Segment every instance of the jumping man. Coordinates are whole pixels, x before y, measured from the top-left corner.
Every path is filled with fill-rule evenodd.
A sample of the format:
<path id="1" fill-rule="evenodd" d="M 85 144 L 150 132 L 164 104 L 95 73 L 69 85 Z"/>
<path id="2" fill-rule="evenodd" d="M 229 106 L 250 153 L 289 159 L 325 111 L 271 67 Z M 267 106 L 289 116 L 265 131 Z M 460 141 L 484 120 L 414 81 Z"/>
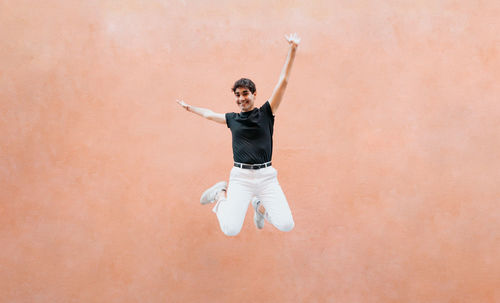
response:
<path id="1" fill-rule="evenodd" d="M 271 164 L 273 141 L 272 139 L 275 115 L 282 100 L 286 88 L 300 38 L 295 34 L 286 36 L 289 46 L 287 57 L 278 82 L 270 98 L 259 108 L 255 107 L 254 102 L 257 95 L 255 84 L 249 79 L 243 78 L 235 82 L 232 88 L 240 113 L 216 113 L 208 109 L 189 105 L 180 99 L 176 101 L 188 111 L 213 121 L 226 125 L 231 131 L 234 166 L 230 174 L 229 183 L 222 181 L 217 183 L 205 191 L 201 197 L 201 204 L 216 203 L 212 210 L 216 213 L 222 232 L 229 236 L 235 236 L 240 232 L 250 201 L 254 209 L 254 221 L 258 229 L 262 229 L 266 220 L 283 232 L 293 230 L 294 224 L 292 214 L 285 196 L 277 179 L 277 171 Z"/>

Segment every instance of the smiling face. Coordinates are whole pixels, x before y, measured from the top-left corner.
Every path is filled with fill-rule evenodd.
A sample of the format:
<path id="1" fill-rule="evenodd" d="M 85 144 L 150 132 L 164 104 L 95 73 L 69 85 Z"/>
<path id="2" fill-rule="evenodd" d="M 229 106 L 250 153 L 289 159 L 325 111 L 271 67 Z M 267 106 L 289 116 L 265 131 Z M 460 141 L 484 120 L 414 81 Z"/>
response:
<path id="1" fill-rule="evenodd" d="M 248 88 L 244 87 L 237 87 L 234 91 L 236 103 L 239 107 L 242 112 L 246 112 L 251 111 L 254 109 L 254 101 L 256 97 L 256 92 L 252 93 Z"/>

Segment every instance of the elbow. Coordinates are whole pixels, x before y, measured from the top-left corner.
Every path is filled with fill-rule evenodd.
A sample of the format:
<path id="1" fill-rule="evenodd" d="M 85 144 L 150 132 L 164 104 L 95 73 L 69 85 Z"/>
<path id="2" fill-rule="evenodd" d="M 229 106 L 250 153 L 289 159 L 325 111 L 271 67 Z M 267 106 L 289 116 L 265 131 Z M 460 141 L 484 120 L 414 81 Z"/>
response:
<path id="1" fill-rule="evenodd" d="M 284 76 L 286 77 L 282 77 L 280 80 L 280 85 L 282 88 L 286 88 L 286 87 L 288 83 L 288 77 Z"/>
<path id="2" fill-rule="evenodd" d="M 211 119 L 212 117 L 212 112 L 208 111 L 207 111 L 203 113 L 202 116 L 207 119 Z"/>

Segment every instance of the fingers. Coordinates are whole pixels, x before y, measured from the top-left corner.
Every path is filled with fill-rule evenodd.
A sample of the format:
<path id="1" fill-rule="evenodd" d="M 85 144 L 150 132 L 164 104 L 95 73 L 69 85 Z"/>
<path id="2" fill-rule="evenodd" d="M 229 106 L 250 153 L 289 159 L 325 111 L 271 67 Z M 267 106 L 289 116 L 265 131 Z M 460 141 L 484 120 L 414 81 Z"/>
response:
<path id="1" fill-rule="evenodd" d="M 291 44 L 295 44 L 298 45 L 300 43 L 301 39 L 297 34 L 298 33 L 292 33 L 294 34 L 285 35 L 286 40 Z"/>
<path id="2" fill-rule="evenodd" d="M 176 101 L 181 107 L 182 105 L 182 107 L 187 109 L 188 105 L 182 100 L 180 100 L 176 99 Z"/>

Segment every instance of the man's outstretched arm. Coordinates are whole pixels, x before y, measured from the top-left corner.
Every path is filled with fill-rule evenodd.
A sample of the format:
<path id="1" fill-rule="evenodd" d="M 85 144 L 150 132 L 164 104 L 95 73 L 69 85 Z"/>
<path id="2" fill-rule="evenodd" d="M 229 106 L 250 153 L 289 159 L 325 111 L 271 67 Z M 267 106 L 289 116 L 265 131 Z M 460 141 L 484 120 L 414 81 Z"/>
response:
<path id="1" fill-rule="evenodd" d="M 293 63 L 298 45 L 300 42 L 300 37 L 296 34 L 291 34 L 288 36 L 286 36 L 286 39 L 290 45 L 287 57 L 278 82 L 274 90 L 270 99 L 269 100 L 271 108 L 273 114 L 275 114 L 281 102 L 288 82 L 289 76 L 291 72 L 291 68 Z"/>
<path id="2" fill-rule="evenodd" d="M 226 122 L 225 114 L 216 113 L 211 110 L 204 108 L 197 107 L 186 104 L 183 100 L 176 100 L 178 101 L 176 102 L 188 111 L 194 113 L 207 119 L 210 120 L 220 123 L 225 124 Z"/>

